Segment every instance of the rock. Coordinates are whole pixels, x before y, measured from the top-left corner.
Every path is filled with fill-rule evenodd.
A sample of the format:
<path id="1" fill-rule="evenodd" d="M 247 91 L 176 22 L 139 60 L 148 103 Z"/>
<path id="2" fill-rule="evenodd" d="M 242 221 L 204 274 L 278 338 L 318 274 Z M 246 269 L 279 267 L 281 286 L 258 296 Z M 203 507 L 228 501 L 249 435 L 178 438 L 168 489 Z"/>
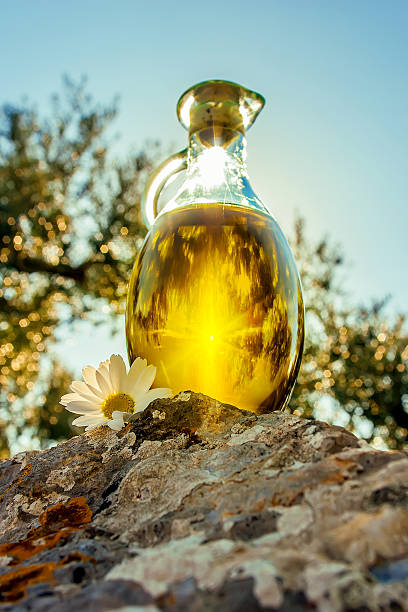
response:
<path id="1" fill-rule="evenodd" d="M 344 610 L 408 610 L 408 458 L 404 453 L 376 451 L 342 428 L 277 412 L 258 416 L 187 391 L 172 399 L 155 400 L 142 414 L 118 434 L 103 426 L 44 451 L 23 453 L 0 463 L 0 610 L 14 611 L 102 612 L 109 610 L 148 612 L 163 610 L 171 612 L 198 611 L 247 612 L 262 610 L 340 612 Z"/>

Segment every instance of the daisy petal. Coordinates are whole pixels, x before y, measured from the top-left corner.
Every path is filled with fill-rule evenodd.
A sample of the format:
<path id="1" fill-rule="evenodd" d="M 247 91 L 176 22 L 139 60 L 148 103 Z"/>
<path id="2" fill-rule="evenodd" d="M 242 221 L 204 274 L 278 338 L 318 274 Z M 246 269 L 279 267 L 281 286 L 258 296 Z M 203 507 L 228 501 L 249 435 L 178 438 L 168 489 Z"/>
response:
<path id="1" fill-rule="evenodd" d="M 110 370 L 104 369 L 102 370 L 98 370 L 98 375 L 102 377 L 109 390 L 108 393 L 103 394 L 105 399 L 107 394 L 109 394 L 108 395 L 114 392 L 111 382 L 109 371 Z"/>
<path id="2" fill-rule="evenodd" d="M 80 414 L 85 415 L 83 414 L 92 415 L 90 414 L 96 415 L 100 415 L 101 413 L 99 409 L 95 407 L 87 406 L 82 405 L 80 402 L 69 402 L 65 407 L 66 410 L 72 413 Z"/>
<path id="3" fill-rule="evenodd" d="M 93 387 L 97 387 L 96 374 L 96 370 L 94 367 L 90 366 L 86 366 L 86 367 L 82 369 L 82 375 L 86 383 L 92 386 Z"/>
<path id="4" fill-rule="evenodd" d="M 134 360 L 131 366 L 127 376 L 125 393 L 126 391 L 130 391 L 135 385 L 140 376 L 145 369 L 147 365 L 147 361 L 139 357 Z"/>
<path id="5" fill-rule="evenodd" d="M 103 423 L 97 423 L 95 424 L 86 426 L 85 429 L 85 431 L 89 431 L 96 428 L 97 427 Z"/>
<path id="6" fill-rule="evenodd" d="M 100 363 L 97 370 L 101 373 L 105 380 L 109 385 L 110 387 L 110 377 L 109 370 L 110 360 L 108 359 L 103 362 Z"/>
<path id="7" fill-rule="evenodd" d="M 93 403 L 100 404 L 100 399 L 92 390 L 87 384 L 81 381 L 73 381 L 71 385 L 71 389 L 80 395 L 85 399 Z"/>
<path id="8" fill-rule="evenodd" d="M 80 408 L 85 410 L 83 411 L 98 411 L 99 413 L 99 407 L 91 403 L 86 400 L 83 400 L 80 396 L 76 396 L 76 399 L 72 400 L 66 404 L 66 409 L 68 406 L 72 407 L 74 406 Z"/>
<path id="9" fill-rule="evenodd" d="M 107 421 L 107 423 L 106 423 L 111 429 L 115 431 L 119 431 L 124 425 L 123 421 L 111 420 L 112 421 Z"/>
<path id="10" fill-rule="evenodd" d="M 157 388 L 149 391 L 145 394 L 138 400 L 135 403 L 134 412 L 141 412 L 153 401 L 160 398 L 167 398 L 172 396 L 172 390 L 167 388 Z"/>
<path id="11" fill-rule="evenodd" d="M 112 355 L 110 360 L 109 371 L 112 389 L 112 390 L 117 392 L 123 389 L 125 385 L 126 377 L 126 367 L 123 358 L 119 355 Z"/>
<path id="12" fill-rule="evenodd" d="M 98 386 L 103 394 L 103 397 L 107 397 L 106 396 L 111 394 L 111 391 L 110 386 L 103 375 L 99 370 L 95 371 Z"/>
<path id="13" fill-rule="evenodd" d="M 105 418 L 101 416 L 96 415 L 83 415 L 73 420 L 72 424 L 74 425 L 78 425 L 80 426 L 85 425 L 97 425 L 103 423 L 105 420 Z"/>
<path id="14" fill-rule="evenodd" d="M 86 384 L 92 393 L 102 400 L 104 399 L 105 395 L 99 387 L 96 376 L 96 370 L 92 366 L 88 366 L 82 370 L 82 374 Z"/>
<path id="15" fill-rule="evenodd" d="M 112 414 L 113 419 L 117 419 L 118 417 L 114 416 L 119 413 L 124 416 L 123 417 L 124 422 L 129 422 L 133 414 L 134 413 L 124 412 L 114 411 Z"/>
<path id="16" fill-rule="evenodd" d="M 109 366 L 104 363 L 102 363 L 98 368 L 98 370 L 103 376 L 108 383 L 109 380 Z"/>
<path id="17" fill-rule="evenodd" d="M 98 383 L 97 382 L 95 387 L 94 387 L 89 384 L 87 384 L 87 385 L 91 392 L 95 394 L 98 398 L 99 402 L 103 401 L 107 395 L 103 393 L 103 391 L 98 387 Z"/>
<path id="18" fill-rule="evenodd" d="M 60 404 L 61 404 L 64 406 L 70 402 L 73 401 L 78 400 L 80 399 L 77 393 L 70 393 L 62 396 L 60 400 Z"/>
<path id="19" fill-rule="evenodd" d="M 148 391 L 150 387 L 154 380 L 156 373 L 156 366 L 150 365 L 145 368 L 132 388 L 131 393 L 135 399 L 139 397 Z"/>
<path id="20" fill-rule="evenodd" d="M 69 394 L 71 398 L 65 400 L 67 404 L 67 402 L 80 402 L 89 406 L 95 407 L 95 408 L 99 406 L 101 402 L 101 399 L 97 398 L 94 400 L 89 399 L 84 397 L 80 394 L 76 392 L 75 393 Z"/>

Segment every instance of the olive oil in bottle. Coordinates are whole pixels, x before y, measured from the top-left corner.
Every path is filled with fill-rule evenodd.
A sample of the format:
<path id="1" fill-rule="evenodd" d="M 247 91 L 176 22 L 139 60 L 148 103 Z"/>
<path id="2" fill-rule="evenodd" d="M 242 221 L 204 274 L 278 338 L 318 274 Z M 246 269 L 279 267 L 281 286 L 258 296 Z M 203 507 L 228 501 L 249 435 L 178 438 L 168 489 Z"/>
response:
<path id="1" fill-rule="evenodd" d="M 130 363 L 140 355 L 158 368 L 154 386 L 172 388 L 174 393 L 186 390 L 197 391 L 252 412 L 262 412 L 282 408 L 288 400 L 299 368 L 303 345 L 303 306 L 300 282 L 290 249 L 282 232 L 273 217 L 258 210 L 230 204 L 201 204 L 174 209 L 158 217 L 148 235 L 134 267 L 129 286 L 126 319 L 127 344 Z"/>

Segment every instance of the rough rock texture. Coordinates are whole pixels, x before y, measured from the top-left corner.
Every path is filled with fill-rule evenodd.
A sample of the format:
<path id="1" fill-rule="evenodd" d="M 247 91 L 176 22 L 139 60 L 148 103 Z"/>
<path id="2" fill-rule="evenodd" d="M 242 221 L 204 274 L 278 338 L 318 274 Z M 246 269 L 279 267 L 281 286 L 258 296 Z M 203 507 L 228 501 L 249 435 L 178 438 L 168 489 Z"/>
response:
<path id="1" fill-rule="evenodd" d="M 343 429 L 279 413 L 257 416 L 186 391 L 172 400 L 157 400 L 133 423 L 117 434 L 104 426 L 45 451 L 23 453 L 0 464 L 0 611 L 136 611 L 252 611 L 265 610 L 300 611 L 317 609 L 325 612 L 347 610 L 408 610 L 408 457 L 402 453 L 376 451 Z"/>

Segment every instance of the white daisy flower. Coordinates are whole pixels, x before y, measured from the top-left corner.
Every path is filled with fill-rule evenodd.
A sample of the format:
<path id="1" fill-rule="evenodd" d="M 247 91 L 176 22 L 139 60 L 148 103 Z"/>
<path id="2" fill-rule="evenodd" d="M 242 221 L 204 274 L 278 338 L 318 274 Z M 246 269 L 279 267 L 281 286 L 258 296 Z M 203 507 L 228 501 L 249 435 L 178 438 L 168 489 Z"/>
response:
<path id="1" fill-rule="evenodd" d="M 135 359 L 128 373 L 122 357 L 118 355 L 113 355 L 107 360 L 100 363 L 98 369 L 88 365 L 82 371 L 84 381 L 73 381 L 70 388 L 73 392 L 63 396 L 59 402 L 69 411 L 81 415 L 74 420 L 72 424 L 85 427 L 86 431 L 105 423 L 112 429 L 116 431 L 120 430 L 132 415 L 142 411 L 155 399 L 171 397 L 172 391 L 167 388 L 160 388 L 150 389 L 156 374 L 156 367 L 152 365 L 147 366 L 147 360 L 139 358 Z"/>

